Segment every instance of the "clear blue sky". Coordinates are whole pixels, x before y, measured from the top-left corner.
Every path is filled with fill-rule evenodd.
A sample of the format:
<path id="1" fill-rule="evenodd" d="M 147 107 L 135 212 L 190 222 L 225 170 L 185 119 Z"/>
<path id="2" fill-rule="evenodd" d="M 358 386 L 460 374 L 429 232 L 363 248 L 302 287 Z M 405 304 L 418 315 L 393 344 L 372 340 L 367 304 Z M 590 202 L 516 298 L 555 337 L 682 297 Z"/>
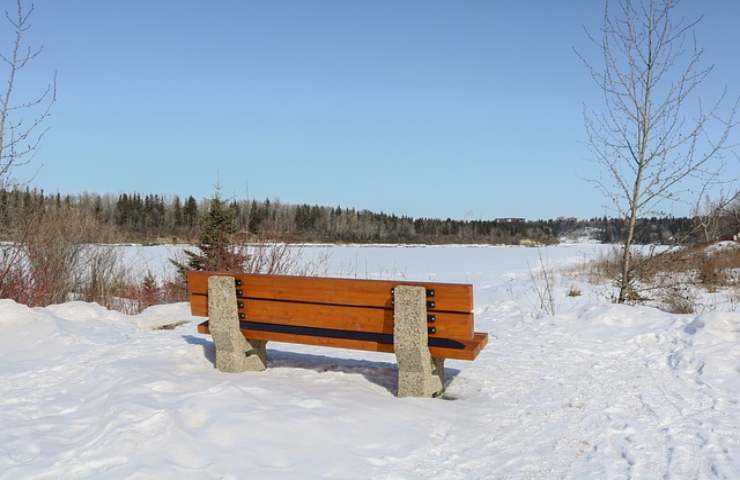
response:
<path id="1" fill-rule="evenodd" d="M 473 1 L 248 1 L 36 0 L 33 42 L 45 44 L 45 52 L 22 81 L 33 87 L 58 69 L 60 93 L 49 133 L 34 163 L 34 185 L 52 192 L 124 192 L 209 195 L 219 175 L 226 196 L 268 197 L 288 202 L 349 206 L 413 215 L 461 218 L 587 216 L 604 214 L 605 200 L 582 179 L 596 175 L 583 139 L 582 102 L 597 103 L 598 94 L 571 48 L 592 54 L 581 28 L 599 26 L 602 2 L 589 0 Z M 686 15 L 706 14 L 697 36 L 716 69 L 704 92 L 713 99 L 725 83 L 733 94 L 740 94 L 740 1 L 686 2 Z"/>

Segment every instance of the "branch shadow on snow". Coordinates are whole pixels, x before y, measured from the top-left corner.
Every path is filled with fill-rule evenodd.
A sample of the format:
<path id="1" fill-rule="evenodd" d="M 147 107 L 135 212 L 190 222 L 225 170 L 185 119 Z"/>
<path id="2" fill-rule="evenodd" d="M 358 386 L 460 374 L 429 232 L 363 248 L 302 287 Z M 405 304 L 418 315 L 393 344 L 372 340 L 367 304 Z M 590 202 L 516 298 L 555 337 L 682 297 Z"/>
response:
<path id="1" fill-rule="evenodd" d="M 382 362 L 366 360 L 350 359 L 325 355 L 291 352 L 267 347 L 268 368 L 297 368 L 322 372 L 340 372 L 346 374 L 356 374 L 361 375 L 368 381 L 384 388 L 394 395 L 397 395 L 398 372 L 396 364 L 391 362 Z M 215 346 L 211 340 L 190 335 L 182 335 L 186 342 L 190 344 L 202 346 L 205 357 L 215 366 Z M 460 373 L 460 370 L 447 367 L 445 371 L 445 387 Z"/>

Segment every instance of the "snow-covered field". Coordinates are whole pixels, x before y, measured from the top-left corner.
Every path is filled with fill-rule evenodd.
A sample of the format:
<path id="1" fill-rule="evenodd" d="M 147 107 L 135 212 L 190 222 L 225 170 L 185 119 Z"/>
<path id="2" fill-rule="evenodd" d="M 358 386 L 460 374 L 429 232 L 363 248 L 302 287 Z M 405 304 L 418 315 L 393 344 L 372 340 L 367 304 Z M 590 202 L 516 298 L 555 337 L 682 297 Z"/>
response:
<path id="1" fill-rule="evenodd" d="M 643 479 L 740 478 L 740 313 L 712 312 L 696 315 L 673 315 L 646 307 L 619 306 L 608 303 L 609 287 L 590 285 L 560 276 L 555 287 L 556 316 L 542 315 L 528 270 L 539 262 L 536 249 L 495 247 L 303 247 L 305 257 L 328 255 L 327 272 L 334 275 L 472 282 L 475 286 L 476 329 L 490 333 L 490 344 L 475 362 L 447 361 L 448 386 L 444 399 L 399 399 L 394 396 L 396 374 L 393 355 L 270 343 L 270 368 L 263 373 L 223 374 L 214 369 L 211 339 L 197 334 L 186 304 L 159 306 L 133 318 L 78 301 L 36 310 L 0 299 L 0 478 L 188 478 L 477 479 L 639 478 Z M 137 268 L 165 274 L 174 247 L 124 247 Z M 591 258 L 604 248 L 598 245 L 567 245 L 542 249 L 546 262 L 555 267 Z M 187 321 L 173 330 L 153 330 L 157 325 Z M 574 284 L 584 295 L 569 298 L 565 293 Z"/>

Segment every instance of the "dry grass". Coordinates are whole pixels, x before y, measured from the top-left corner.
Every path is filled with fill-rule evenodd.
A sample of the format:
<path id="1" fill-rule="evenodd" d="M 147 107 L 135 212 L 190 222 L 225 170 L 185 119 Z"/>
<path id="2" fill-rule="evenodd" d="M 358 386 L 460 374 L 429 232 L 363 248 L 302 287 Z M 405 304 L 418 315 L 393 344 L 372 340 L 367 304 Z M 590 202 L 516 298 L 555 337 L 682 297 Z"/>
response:
<path id="1" fill-rule="evenodd" d="M 708 290 L 711 288 L 716 289 L 722 287 L 737 287 L 740 282 L 740 248 L 727 248 L 704 255 L 701 260 L 701 264 L 699 270 L 699 278 Z"/>
<path id="2" fill-rule="evenodd" d="M 616 278 L 620 274 L 619 263 L 621 260 L 621 249 L 617 247 L 613 247 L 607 252 L 601 255 L 595 260 L 584 259 L 581 263 L 568 268 L 565 272 L 571 275 L 585 276 L 590 283 L 599 284 L 609 282 Z"/>
<path id="3" fill-rule="evenodd" d="M 704 244 L 698 244 L 663 252 L 634 253 L 632 257 L 633 271 L 636 287 L 627 298 L 632 302 L 656 301 L 666 310 L 676 313 L 692 313 L 695 309 L 696 297 L 690 289 L 702 288 L 711 293 L 724 289 L 740 289 L 740 245 L 717 248 Z M 619 267 L 621 260 L 621 248 L 615 247 L 599 259 L 581 266 L 581 272 L 593 283 L 616 282 L 621 274 Z"/>
<path id="4" fill-rule="evenodd" d="M 554 271 L 546 265 L 543 259 L 541 251 L 538 251 L 538 266 L 536 271 L 530 268 L 530 277 L 533 289 L 536 294 L 539 301 L 539 309 L 542 314 L 554 316 L 556 314 L 554 293 Z"/>
<path id="5" fill-rule="evenodd" d="M 708 249 L 706 245 L 696 245 L 655 254 L 633 253 L 632 258 L 634 279 L 644 283 L 654 283 L 657 278 L 670 274 L 686 274 L 692 277 L 695 282 L 706 287 L 732 287 L 739 282 L 737 271 L 740 267 L 740 246 L 734 248 Z M 615 279 L 620 275 L 621 248 L 615 248 L 597 260 L 587 264 L 583 271 L 594 284 Z"/>

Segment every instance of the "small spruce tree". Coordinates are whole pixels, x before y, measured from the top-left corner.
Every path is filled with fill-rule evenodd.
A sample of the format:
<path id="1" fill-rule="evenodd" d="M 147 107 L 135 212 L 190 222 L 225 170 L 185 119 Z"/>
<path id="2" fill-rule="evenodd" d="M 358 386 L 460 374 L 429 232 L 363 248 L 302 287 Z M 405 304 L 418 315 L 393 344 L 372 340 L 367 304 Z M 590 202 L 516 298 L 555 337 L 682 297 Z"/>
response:
<path id="1" fill-rule="evenodd" d="M 234 237 L 237 232 L 236 213 L 234 209 L 223 201 L 217 191 L 211 200 L 207 214 L 203 218 L 199 226 L 199 241 L 196 251 L 187 250 L 183 251 L 186 257 L 184 263 L 172 260 L 172 262 L 183 276 L 189 271 L 206 271 L 239 272 L 243 271 L 248 256 L 236 243 Z"/>
<path id="2" fill-rule="evenodd" d="M 160 289 L 155 278 L 150 271 L 148 272 L 144 279 L 141 286 L 141 296 L 140 303 L 141 301 L 140 310 L 156 304 L 160 303 Z"/>

